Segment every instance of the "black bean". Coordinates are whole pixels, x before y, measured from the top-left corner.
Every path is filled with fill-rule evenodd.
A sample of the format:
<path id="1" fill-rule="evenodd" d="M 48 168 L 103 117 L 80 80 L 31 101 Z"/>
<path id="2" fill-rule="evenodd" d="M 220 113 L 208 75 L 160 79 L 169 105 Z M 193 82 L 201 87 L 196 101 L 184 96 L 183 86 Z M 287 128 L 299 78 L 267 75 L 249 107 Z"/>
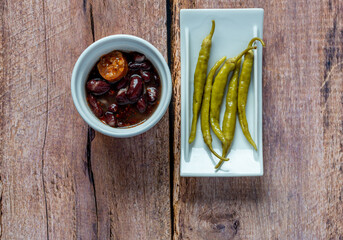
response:
<path id="1" fill-rule="evenodd" d="M 127 98 L 128 98 L 130 102 L 134 103 L 137 102 L 142 93 L 143 87 L 143 83 L 142 78 L 138 75 L 132 75 L 131 78 L 129 87 L 127 93 Z"/>
<path id="2" fill-rule="evenodd" d="M 150 104 L 154 104 L 155 103 L 157 99 L 158 91 L 155 87 L 148 87 L 147 90 L 147 99 Z"/>
<path id="3" fill-rule="evenodd" d="M 133 55 L 133 60 L 136 62 L 140 63 L 144 61 L 145 60 L 145 56 L 143 54 L 136 52 L 134 52 Z"/>
<path id="4" fill-rule="evenodd" d="M 140 113 L 144 113 L 146 111 L 147 107 L 147 102 L 146 97 L 142 96 L 141 96 L 137 102 L 136 105 L 137 108 Z"/>
<path id="5" fill-rule="evenodd" d="M 142 62 L 140 68 L 144 70 L 150 70 L 152 66 L 152 63 L 151 65 L 150 61 L 147 60 L 147 61 Z"/>
<path id="6" fill-rule="evenodd" d="M 147 83 L 148 81 L 149 83 L 152 78 L 152 73 L 148 71 L 145 71 L 141 70 L 140 73 L 141 76 L 144 81 L 145 82 Z"/>
<path id="7" fill-rule="evenodd" d="M 120 105 L 124 105 L 130 103 L 130 102 L 127 97 L 127 88 L 122 88 L 124 89 L 120 89 L 117 94 L 116 98 L 116 102 Z"/>
<path id="8" fill-rule="evenodd" d="M 100 104 L 94 96 L 90 95 L 89 95 L 87 99 L 92 111 L 97 117 L 101 117 L 103 115 L 103 111 Z"/>
<path id="9" fill-rule="evenodd" d="M 108 125 L 112 127 L 115 127 L 117 122 L 117 121 L 114 114 L 111 112 L 106 112 L 105 115 L 105 120 Z"/>
<path id="10" fill-rule="evenodd" d="M 87 90 L 95 95 L 100 95 L 104 94 L 110 90 L 110 84 L 109 84 L 106 82 L 99 79 L 91 79 L 93 80 L 89 80 L 86 84 L 86 88 Z"/>
<path id="11" fill-rule="evenodd" d="M 116 113 L 118 110 L 118 105 L 115 103 L 111 104 L 108 108 L 108 111 L 111 112 Z"/>

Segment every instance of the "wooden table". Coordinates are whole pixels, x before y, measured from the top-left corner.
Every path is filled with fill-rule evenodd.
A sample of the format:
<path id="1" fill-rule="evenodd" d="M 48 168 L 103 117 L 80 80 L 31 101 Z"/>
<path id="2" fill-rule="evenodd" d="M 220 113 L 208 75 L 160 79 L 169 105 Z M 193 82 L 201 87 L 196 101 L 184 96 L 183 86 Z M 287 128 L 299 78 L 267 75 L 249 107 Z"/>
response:
<path id="1" fill-rule="evenodd" d="M 343 239 L 343 14 L 343 1 L 328 0 L 320 1 L 290 0 L 286 1 L 218 1 L 214 0 L 202 1 L 171 0 L 163 1 L 146 0 L 138 1 L 80 0 L 40 1 L 0 0 L 1 25 L 0 38 L 0 232 L 1 239 L 251 239 Z M 248 8 L 259 7 L 265 9 L 264 38 L 267 46 L 263 51 L 263 118 L 264 176 L 245 178 L 183 178 L 179 177 L 180 141 L 180 49 L 179 14 L 181 8 Z M 73 104 L 70 91 L 70 80 L 73 66 L 81 52 L 94 41 L 105 36 L 120 33 L 133 34 L 148 40 L 158 48 L 169 62 L 173 80 L 173 97 L 169 110 L 158 125 L 145 134 L 130 139 L 115 139 L 93 132 L 80 117 Z"/>

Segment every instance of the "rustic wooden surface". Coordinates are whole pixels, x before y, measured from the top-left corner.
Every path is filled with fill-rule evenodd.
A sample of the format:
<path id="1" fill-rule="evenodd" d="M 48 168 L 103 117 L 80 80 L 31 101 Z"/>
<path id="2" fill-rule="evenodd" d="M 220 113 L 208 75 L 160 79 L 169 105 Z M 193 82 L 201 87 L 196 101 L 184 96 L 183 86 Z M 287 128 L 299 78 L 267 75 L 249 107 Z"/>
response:
<path id="1" fill-rule="evenodd" d="M 343 80 L 342 76 L 343 62 L 342 50 L 343 46 L 342 1 L 301 1 L 246 1 L 229 3 L 225 1 L 174 1 L 172 5 L 172 68 L 174 83 L 173 109 L 175 113 L 173 145 L 174 167 L 173 203 L 174 217 L 174 239 L 343 239 L 343 161 L 342 157 L 343 147 L 343 108 Z M 263 53 L 263 117 L 264 177 L 254 178 L 179 178 L 180 143 L 180 95 L 179 12 L 182 8 L 217 8 L 256 7 L 264 8 L 264 39 L 267 45 Z"/>
<path id="2" fill-rule="evenodd" d="M 184 1 L 136 1 L 82 0 L 40 1 L 0 0 L 0 218 L 0 239 L 230 239 L 343 239 L 343 26 L 342 17 L 343 1 L 307 1 L 303 0 L 275 1 Z M 264 38 L 267 46 L 264 50 L 263 67 L 263 118 L 264 176 L 252 178 L 179 178 L 180 141 L 180 66 L 179 13 L 181 8 L 235 8 L 261 7 L 265 9 Z M 172 102 L 169 110 L 159 124 L 145 134 L 129 139 L 113 139 L 94 132 L 84 123 L 73 105 L 70 92 L 70 78 L 73 66 L 81 52 L 92 42 L 105 36 L 119 33 L 133 34 L 146 39 L 156 46 L 170 64 L 174 86 Z"/>

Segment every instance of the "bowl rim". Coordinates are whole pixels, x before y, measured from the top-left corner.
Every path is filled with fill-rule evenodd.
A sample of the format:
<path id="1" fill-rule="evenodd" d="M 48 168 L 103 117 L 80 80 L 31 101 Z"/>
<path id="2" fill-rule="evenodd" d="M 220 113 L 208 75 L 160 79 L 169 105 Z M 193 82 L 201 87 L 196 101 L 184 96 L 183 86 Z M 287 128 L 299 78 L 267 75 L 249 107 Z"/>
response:
<path id="1" fill-rule="evenodd" d="M 120 138 L 132 137 L 143 133 L 147 131 L 157 124 L 164 115 L 170 103 L 172 91 L 172 83 L 170 69 L 165 59 L 158 49 L 146 40 L 136 36 L 125 34 L 117 34 L 108 36 L 107 36 L 96 41 L 90 45 L 81 53 L 74 66 L 71 78 L 71 88 L 72 98 L 75 106 L 80 115 L 88 125 L 97 131 L 108 136 Z M 87 59 L 86 57 L 94 51 L 96 51 L 99 46 L 113 42 L 118 40 L 123 41 L 127 41 L 127 40 L 146 47 L 153 54 L 158 58 L 153 61 L 159 62 L 161 67 L 155 66 L 161 76 L 163 71 L 165 75 L 165 80 L 162 80 L 162 75 L 161 78 L 162 84 L 165 89 L 165 96 L 163 95 L 163 91 L 161 91 L 161 97 L 160 102 L 155 111 L 146 121 L 135 126 L 126 128 L 113 128 L 103 123 L 94 115 L 89 114 L 83 110 L 84 104 L 79 98 L 81 97 L 77 92 L 77 88 L 79 87 L 81 82 L 79 79 L 80 72 L 85 71 L 81 65 Z M 120 49 L 112 49 L 115 50 L 122 50 Z M 87 68 L 86 71 L 91 70 Z M 158 107 L 160 111 L 157 111 Z"/>

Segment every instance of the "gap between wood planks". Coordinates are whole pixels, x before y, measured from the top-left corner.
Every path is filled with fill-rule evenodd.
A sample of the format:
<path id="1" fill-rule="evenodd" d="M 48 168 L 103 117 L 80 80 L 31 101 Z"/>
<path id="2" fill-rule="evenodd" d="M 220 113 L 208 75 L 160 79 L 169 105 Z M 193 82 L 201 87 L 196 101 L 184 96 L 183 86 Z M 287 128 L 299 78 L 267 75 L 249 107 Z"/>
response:
<path id="1" fill-rule="evenodd" d="M 169 143 L 170 149 L 169 153 L 170 169 L 169 173 L 170 175 L 170 206 L 171 228 L 171 239 L 174 239 L 174 217 L 173 198 L 174 193 L 173 195 L 174 188 L 173 190 L 174 182 L 174 153 L 173 149 L 174 143 L 174 120 L 175 112 L 174 103 L 173 99 L 172 99 L 169 106 Z M 171 33 L 172 17 L 171 0 L 166 0 L 166 13 L 167 41 L 167 53 L 168 63 L 169 69 L 172 69 L 171 62 L 172 62 L 171 49 Z"/>

